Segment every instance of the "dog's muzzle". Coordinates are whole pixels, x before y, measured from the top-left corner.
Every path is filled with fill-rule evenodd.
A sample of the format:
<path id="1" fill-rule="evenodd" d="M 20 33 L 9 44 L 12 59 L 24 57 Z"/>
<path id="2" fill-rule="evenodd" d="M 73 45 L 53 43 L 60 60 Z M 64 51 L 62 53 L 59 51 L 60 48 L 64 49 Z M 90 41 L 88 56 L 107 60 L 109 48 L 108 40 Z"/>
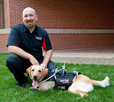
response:
<path id="1" fill-rule="evenodd" d="M 35 80 L 37 80 L 38 76 L 37 78 L 37 75 L 34 75 L 33 78 Z"/>

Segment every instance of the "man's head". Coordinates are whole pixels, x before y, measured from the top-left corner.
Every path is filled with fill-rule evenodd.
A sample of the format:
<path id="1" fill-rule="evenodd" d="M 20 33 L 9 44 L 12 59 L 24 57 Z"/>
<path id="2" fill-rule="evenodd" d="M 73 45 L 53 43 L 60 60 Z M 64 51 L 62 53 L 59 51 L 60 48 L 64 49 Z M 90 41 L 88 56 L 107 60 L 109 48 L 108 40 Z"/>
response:
<path id="1" fill-rule="evenodd" d="M 22 18 L 25 25 L 29 30 L 34 30 L 36 21 L 38 19 L 38 15 L 37 17 L 35 10 L 33 8 L 29 7 L 28 7 L 24 9 L 22 13 Z"/>

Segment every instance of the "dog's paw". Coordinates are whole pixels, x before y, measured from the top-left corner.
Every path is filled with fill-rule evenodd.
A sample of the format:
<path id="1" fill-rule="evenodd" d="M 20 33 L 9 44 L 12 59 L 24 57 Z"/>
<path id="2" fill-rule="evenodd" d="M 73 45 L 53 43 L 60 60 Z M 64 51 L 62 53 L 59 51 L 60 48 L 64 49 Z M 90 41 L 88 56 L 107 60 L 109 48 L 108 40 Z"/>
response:
<path id="1" fill-rule="evenodd" d="M 40 90 L 42 89 L 38 88 L 36 89 Z"/>
<path id="2" fill-rule="evenodd" d="M 107 77 L 105 78 L 106 82 L 106 86 L 109 86 L 110 85 L 109 81 L 109 77 Z"/>
<path id="3" fill-rule="evenodd" d="M 30 87 L 29 89 L 40 89 L 38 88 Z"/>
<path id="4" fill-rule="evenodd" d="M 85 93 L 80 97 L 83 98 L 86 96 L 87 98 L 88 94 Z"/>
<path id="5" fill-rule="evenodd" d="M 111 85 L 109 83 L 109 77 L 105 77 L 105 78 L 102 82 L 101 86 L 104 87 Z"/>
<path id="6" fill-rule="evenodd" d="M 34 89 L 34 87 L 30 87 L 29 89 Z"/>

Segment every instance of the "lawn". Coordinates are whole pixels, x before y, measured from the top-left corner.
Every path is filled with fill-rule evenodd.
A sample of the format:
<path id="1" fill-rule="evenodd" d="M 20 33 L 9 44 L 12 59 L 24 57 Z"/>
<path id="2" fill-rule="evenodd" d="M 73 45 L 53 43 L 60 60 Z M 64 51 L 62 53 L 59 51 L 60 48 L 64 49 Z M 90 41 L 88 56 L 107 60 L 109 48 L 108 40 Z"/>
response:
<path id="1" fill-rule="evenodd" d="M 96 86 L 95 87 L 93 88 L 95 89 L 88 93 L 89 95 L 90 96 L 81 99 L 79 95 L 70 93 L 68 91 L 60 90 L 55 90 L 51 89 L 46 91 L 30 90 L 29 87 L 31 87 L 31 81 L 29 80 L 26 88 L 22 88 L 16 85 L 15 86 L 16 81 L 11 73 L 10 73 L 5 64 L 6 59 L 8 55 L 9 54 L 4 53 L 0 53 L 0 102 L 73 102 L 77 101 L 84 102 L 114 102 L 114 66 L 110 65 L 92 65 L 80 64 L 82 65 L 76 64 L 67 64 L 66 62 L 66 69 L 68 72 L 75 71 L 73 70 L 79 71 L 83 74 L 91 78 L 91 79 L 102 80 L 107 76 L 110 78 L 110 86 L 106 87 L 107 88 L 103 88 Z M 56 65 L 63 65 L 63 63 L 56 63 Z"/>

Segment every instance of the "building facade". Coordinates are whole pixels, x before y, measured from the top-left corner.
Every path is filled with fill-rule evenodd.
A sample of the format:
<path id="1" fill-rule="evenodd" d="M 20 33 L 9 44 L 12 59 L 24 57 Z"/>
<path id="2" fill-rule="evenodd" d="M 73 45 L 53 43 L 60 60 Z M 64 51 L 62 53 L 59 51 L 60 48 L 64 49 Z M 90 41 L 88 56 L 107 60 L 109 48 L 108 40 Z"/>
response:
<path id="1" fill-rule="evenodd" d="M 38 16 L 37 26 L 38 25 L 42 27 L 42 28 L 46 29 L 49 34 L 50 39 L 54 50 L 76 49 L 90 48 L 103 47 L 109 47 L 114 46 L 114 1 L 112 0 L 1 0 L 0 15 L 0 52 L 7 52 L 6 44 L 9 34 L 11 28 L 16 24 L 23 23 L 22 20 L 22 13 L 23 9 L 27 7 L 31 7 L 35 9 Z"/>

